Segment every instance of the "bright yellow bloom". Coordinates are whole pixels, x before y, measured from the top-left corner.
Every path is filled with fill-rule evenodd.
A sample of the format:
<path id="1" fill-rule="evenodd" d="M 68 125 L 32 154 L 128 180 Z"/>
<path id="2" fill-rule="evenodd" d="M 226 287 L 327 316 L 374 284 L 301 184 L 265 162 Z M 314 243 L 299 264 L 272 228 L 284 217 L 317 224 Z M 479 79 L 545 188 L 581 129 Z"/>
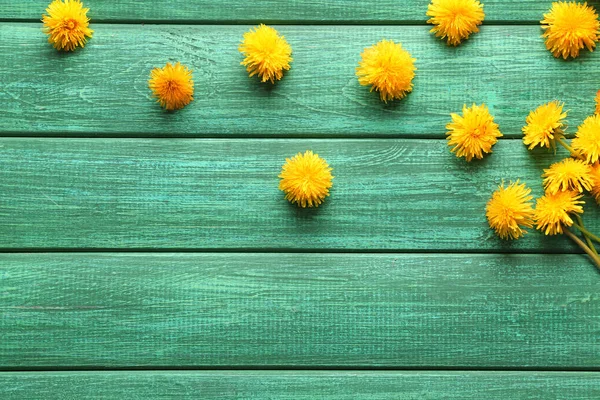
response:
<path id="1" fill-rule="evenodd" d="M 449 146 L 454 146 L 451 151 L 455 153 L 457 157 L 465 157 L 467 161 L 471 161 L 474 157 L 478 159 L 483 158 L 484 153 L 491 153 L 492 146 L 497 142 L 497 138 L 503 136 L 484 103 L 480 106 L 473 104 L 471 107 L 463 106 L 463 116 L 451 113 L 452 122 L 446 125 Z"/>
<path id="2" fill-rule="evenodd" d="M 525 184 L 520 184 L 518 180 L 517 182 L 511 182 L 508 187 L 505 187 L 503 182 L 493 194 L 486 207 L 486 214 L 490 227 L 495 230 L 499 237 L 503 239 L 517 239 L 523 236 L 525 232 L 522 227 L 532 228 L 533 223 L 534 212 L 531 201 L 533 197 L 530 195 L 531 191 Z"/>
<path id="3" fill-rule="evenodd" d="M 261 24 L 258 28 L 253 28 L 248 32 L 243 35 L 243 40 L 238 49 L 245 57 L 241 64 L 245 65 L 250 77 L 258 75 L 262 82 L 270 81 L 272 83 L 283 78 L 283 70 L 290 70 L 290 63 L 293 60 L 291 56 L 292 51 L 291 47 L 285 39 L 284 36 L 280 36 L 274 28 Z"/>
<path id="4" fill-rule="evenodd" d="M 302 207 L 318 207 L 329 194 L 329 189 L 332 185 L 332 170 L 326 162 L 316 154 L 309 150 L 303 154 L 299 153 L 291 158 L 287 158 L 280 175 L 281 180 L 278 188 L 285 193 L 285 198 L 291 202 L 297 204 Z"/>
<path id="5" fill-rule="evenodd" d="M 542 27 L 545 31 L 543 35 L 546 41 L 546 46 L 552 53 L 557 58 L 562 56 L 565 60 L 569 57 L 576 58 L 579 54 L 580 50 L 586 47 L 589 51 L 593 51 L 600 34 L 600 25 L 595 9 L 586 3 L 564 2 L 553 2 L 549 13 L 544 14 L 544 19 L 541 21 Z"/>
<path id="6" fill-rule="evenodd" d="M 563 225 L 568 227 L 572 225 L 573 221 L 568 214 L 575 213 L 579 214 L 583 213 L 583 209 L 581 205 L 585 203 L 579 200 L 583 195 L 568 191 L 564 191 L 553 194 L 547 193 L 536 200 L 535 219 L 537 223 L 536 229 L 543 231 L 545 235 L 554 235 L 563 233 Z"/>
<path id="7" fill-rule="evenodd" d="M 544 169 L 544 174 L 542 175 L 545 189 L 549 194 L 554 194 L 560 191 L 572 191 L 581 193 L 585 190 L 591 190 L 593 183 L 590 166 L 580 160 L 576 160 L 571 158 L 568 158 L 553 164 L 548 169 Z"/>
<path id="8" fill-rule="evenodd" d="M 84 47 L 87 41 L 86 37 L 92 38 L 93 31 L 89 27 L 89 19 L 86 15 L 89 9 L 83 8 L 83 4 L 78 0 L 54 0 L 48 7 L 46 11 L 49 15 L 43 15 L 42 20 L 44 26 L 43 31 L 49 36 L 48 41 L 58 50 L 72 51 L 78 46 Z"/>
<path id="9" fill-rule="evenodd" d="M 564 137 L 564 130 L 565 126 L 563 120 L 567 117 L 567 112 L 563 112 L 563 104 L 555 100 L 540 106 L 536 109 L 530 112 L 526 120 L 527 125 L 522 128 L 524 135 L 523 142 L 530 150 L 537 146 L 551 148 L 556 148 L 556 140 Z"/>
<path id="10" fill-rule="evenodd" d="M 164 68 L 156 68 L 151 71 L 151 77 L 149 81 L 149 86 L 160 105 L 167 110 L 173 110 L 180 109 L 189 104 L 193 99 L 194 87 L 194 83 L 192 79 L 192 71 L 178 62 L 174 65 L 168 62 Z"/>
<path id="11" fill-rule="evenodd" d="M 483 5 L 477 0 L 432 0 L 428 7 L 426 15 L 432 17 L 427 22 L 436 26 L 429 31 L 433 33 L 438 37 L 447 38 L 447 43 L 454 46 L 458 45 L 463 39 L 467 39 L 471 33 L 479 32 L 478 25 L 481 25 L 485 16 L 483 9 Z"/>
<path id="12" fill-rule="evenodd" d="M 571 143 L 573 150 L 590 164 L 597 163 L 600 159 L 600 114 L 596 114 L 586 118 L 578 128 L 575 138 L 573 139 Z"/>
<path id="13" fill-rule="evenodd" d="M 595 110 L 595 114 L 600 114 L 600 90 L 598 90 L 595 97 L 595 106 L 596 104 Z"/>
<path id="14" fill-rule="evenodd" d="M 361 55 L 361 60 L 356 70 L 359 82 L 363 86 L 371 86 L 371 91 L 375 90 L 379 92 L 381 100 L 387 103 L 387 101 L 404 98 L 413 88 L 412 81 L 415 75 L 416 68 L 414 64 L 416 59 L 412 58 L 411 54 L 403 48 L 401 44 L 390 41 L 384 39 L 371 47 L 365 48 Z"/>
<path id="15" fill-rule="evenodd" d="M 593 182 L 593 187 L 592 185 L 591 193 L 594 197 L 597 203 L 600 204 L 600 163 L 595 163 L 591 168 L 591 174 Z"/>

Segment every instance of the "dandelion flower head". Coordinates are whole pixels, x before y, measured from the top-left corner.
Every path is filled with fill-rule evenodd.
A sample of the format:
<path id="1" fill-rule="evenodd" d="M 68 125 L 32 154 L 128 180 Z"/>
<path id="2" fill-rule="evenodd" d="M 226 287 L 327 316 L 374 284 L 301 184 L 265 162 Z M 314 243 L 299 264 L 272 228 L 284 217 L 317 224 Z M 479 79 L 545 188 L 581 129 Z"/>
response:
<path id="1" fill-rule="evenodd" d="M 356 70 L 359 82 L 362 86 L 371 86 L 371 91 L 378 91 L 382 101 L 387 102 L 391 100 L 401 99 L 411 92 L 413 87 L 412 81 L 415 76 L 416 68 L 414 64 L 416 59 L 412 58 L 411 54 L 403 48 L 401 44 L 386 40 L 382 40 L 376 44 L 365 49 L 361 54 L 361 60 Z"/>
<path id="2" fill-rule="evenodd" d="M 537 146 L 549 148 L 556 148 L 556 140 L 564 137 L 564 130 L 565 126 L 564 121 L 568 113 L 563 111 L 563 104 L 557 101 L 552 101 L 538 107 L 538 108 L 530 112 L 526 119 L 526 124 L 522 129 L 524 134 L 523 141 L 526 146 L 531 150 Z"/>
<path id="3" fill-rule="evenodd" d="M 426 15 L 431 17 L 427 22 L 434 25 L 430 32 L 443 39 L 447 39 L 447 44 L 455 46 L 460 44 L 462 40 L 468 39 L 471 34 L 479 31 L 478 26 L 482 24 L 485 16 L 483 9 L 483 5 L 477 0 L 432 0 L 428 7 Z"/>
<path id="4" fill-rule="evenodd" d="M 531 228 L 533 224 L 534 211 L 532 205 L 532 201 L 531 190 L 518 181 L 516 182 L 511 182 L 506 188 L 503 182 L 492 195 L 486 206 L 486 214 L 490 227 L 495 230 L 499 237 L 503 239 L 517 239 L 523 236 L 524 232 L 523 227 Z"/>
<path id="5" fill-rule="evenodd" d="M 80 0 L 54 0 L 46 9 L 47 15 L 43 15 L 42 20 L 44 26 L 43 30 L 48 36 L 48 42 L 52 44 L 57 50 L 73 51 L 78 46 L 84 47 L 88 38 L 92 37 L 93 31 L 89 27 L 89 19 L 87 16 L 88 9 L 84 7 Z"/>
<path id="6" fill-rule="evenodd" d="M 485 104 L 479 105 L 473 104 L 471 107 L 463 106 L 463 114 L 459 115 L 454 113 L 451 114 L 452 122 L 446 125 L 448 140 L 448 145 L 452 147 L 451 151 L 458 157 L 465 157 L 468 162 L 474 158 L 481 159 L 485 153 L 492 153 L 492 147 L 502 135 L 499 129 Z"/>
<path id="7" fill-rule="evenodd" d="M 272 83 L 283 78 L 283 72 L 289 70 L 292 59 L 291 55 L 292 51 L 291 47 L 285 39 L 273 28 L 263 24 L 243 34 L 243 40 L 238 49 L 245 57 L 241 64 L 245 65 L 250 77 L 258 75 L 262 82 L 270 81 Z"/>
<path id="8" fill-rule="evenodd" d="M 318 207 L 329 194 L 333 177 L 331 173 L 332 170 L 324 159 L 321 158 L 316 154 L 309 150 L 303 154 L 299 153 L 291 158 L 287 158 L 280 175 L 281 180 L 278 188 L 283 191 L 287 200 L 302 207 Z"/>
<path id="9" fill-rule="evenodd" d="M 167 110 L 174 110 L 183 108 L 193 100 L 194 87 L 194 83 L 192 79 L 192 71 L 178 62 L 175 64 L 167 63 L 164 68 L 156 68 L 151 71 L 151 76 L 149 82 L 149 86 L 160 105 Z"/>

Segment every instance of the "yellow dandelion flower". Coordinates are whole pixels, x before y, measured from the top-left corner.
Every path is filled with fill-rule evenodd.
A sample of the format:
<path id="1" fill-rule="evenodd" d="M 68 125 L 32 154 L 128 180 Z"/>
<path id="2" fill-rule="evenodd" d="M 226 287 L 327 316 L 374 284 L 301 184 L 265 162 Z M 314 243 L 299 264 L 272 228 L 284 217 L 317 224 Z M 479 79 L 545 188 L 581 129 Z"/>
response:
<path id="1" fill-rule="evenodd" d="M 78 0 L 54 0 L 46 9 L 47 15 L 43 15 L 42 20 L 44 26 L 43 31 L 49 36 L 48 41 L 58 50 L 72 51 L 78 46 L 84 47 L 87 41 L 86 37 L 92 38 L 93 31 L 89 27 L 89 19 L 86 14 L 90 10 L 87 8 L 83 8 L 83 4 Z"/>
<path id="2" fill-rule="evenodd" d="M 512 182 L 506 187 L 502 183 L 492 195 L 486 206 L 486 214 L 490 227 L 495 230 L 499 237 L 503 239 L 517 239 L 523 236 L 525 232 L 522 227 L 532 228 L 533 223 L 534 212 L 531 201 L 533 197 L 530 195 L 531 191 L 526 185 L 518 182 Z"/>
<path id="3" fill-rule="evenodd" d="M 329 194 L 329 189 L 332 185 L 332 171 L 327 162 L 311 151 L 306 151 L 304 154 L 300 153 L 291 158 L 287 158 L 280 175 L 281 180 L 278 188 L 285 193 L 285 198 L 292 203 L 295 203 L 302 207 L 318 207 Z"/>
<path id="4" fill-rule="evenodd" d="M 593 184 L 592 186 L 591 193 L 594 197 L 597 203 L 600 204 L 600 163 L 595 163 L 595 164 L 591 166 L 591 173 Z"/>
<path id="5" fill-rule="evenodd" d="M 473 104 L 471 107 L 463 106 L 463 116 L 451 113 L 452 122 L 446 125 L 449 146 L 454 146 L 451 150 L 458 157 L 465 157 L 468 162 L 474 158 L 481 159 L 485 153 L 491 153 L 492 146 L 497 142 L 497 138 L 502 136 L 498 124 L 494 123 L 494 118 L 490 114 L 484 103 L 480 106 Z"/>
<path id="6" fill-rule="evenodd" d="M 600 114 L 596 114 L 586 118 L 578 128 L 575 138 L 573 139 L 571 143 L 573 150 L 590 164 L 597 163 L 600 159 Z"/>
<path id="7" fill-rule="evenodd" d="M 543 196 L 537 199 L 534 218 L 537 222 L 537 229 L 543 231 L 545 235 L 554 235 L 563 233 L 563 225 L 568 227 L 572 225 L 573 221 L 569 214 L 575 213 L 579 214 L 583 213 L 583 209 L 581 205 L 585 203 L 579 199 L 583 196 L 571 191 L 563 191 L 553 194 L 547 193 Z"/>
<path id="8" fill-rule="evenodd" d="M 595 114 L 600 114 L 600 90 L 598 90 L 595 97 Z"/>
<path id="9" fill-rule="evenodd" d="M 427 22 L 435 25 L 430 32 L 435 33 L 436 37 L 447 38 L 447 43 L 454 46 L 458 45 L 463 39 L 467 39 L 473 33 L 479 32 L 478 25 L 481 25 L 485 16 L 483 9 L 483 5 L 477 0 L 432 0 L 428 7 L 426 15 L 432 17 Z"/>
<path id="10" fill-rule="evenodd" d="M 258 75 L 262 82 L 270 81 L 272 83 L 283 78 L 283 70 L 290 70 L 290 63 L 293 60 L 291 56 L 292 51 L 291 47 L 285 39 L 284 36 L 280 36 L 274 28 L 262 24 L 258 27 L 252 29 L 243 35 L 243 40 L 238 49 L 245 57 L 241 64 L 245 65 L 250 77 Z"/>
<path id="11" fill-rule="evenodd" d="M 194 87 L 194 83 L 192 79 L 192 71 L 178 62 L 174 65 L 168 62 L 164 68 L 156 68 L 151 71 L 151 76 L 149 82 L 149 86 L 160 105 L 167 110 L 174 110 L 183 108 L 193 100 Z"/>
<path id="12" fill-rule="evenodd" d="M 416 59 L 412 58 L 411 54 L 403 48 L 401 44 L 390 41 L 384 39 L 371 47 L 365 48 L 361 55 L 361 60 L 356 70 L 359 82 L 362 86 L 371 86 L 371 91 L 378 91 L 382 101 L 386 102 L 390 100 L 401 99 L 405 97 L 413 88 L 412 81 L 415 75 L 416 68 L 414 64 Z"/>
<path id="13" fill-rule="evenodd" d="M 542 176 L 544 179 L 543 183 L 546 190 L 549 194 L 554 194 L 560 191 L 572 191 L 581 193 L 585 190 L 590 190 L 593 184 L 590 166 L 580 160 L 576 160 L 571 158 L 568 158 L 553 164 L 548 169 L 544 169 L 544 173 Z"/>
<path id="14" fill-rule="evenodd" d="M 565 60 L 569 57 L 576 58 L 579 54 L 580 50 L 586 47 L 589 51 L 593 51 L 600 34 L 600 25 L 595 9 L 586 3 L 566 2 L 554 2 L 548 14 L 544 14 L 544 18 L 541 22 L 547 49 L 557 58 L 562 56 Z"/>
<path id="15" fill-rule="evenodd" d="M 564 132 L 565 126 L 563 120 L 567 117 L 567 112 L 563 112 L 563 104 L 557 101 L 552 101 L 538 107 L 538 108 L 530 112 L 526 119 L 526 125 L 522 129 L 524 134 L 523 141 L 525 145 L 527 145 L 530 150 L 537 146 L 551 148 L 556 148 L 556 140 L 564 137 Z"/>

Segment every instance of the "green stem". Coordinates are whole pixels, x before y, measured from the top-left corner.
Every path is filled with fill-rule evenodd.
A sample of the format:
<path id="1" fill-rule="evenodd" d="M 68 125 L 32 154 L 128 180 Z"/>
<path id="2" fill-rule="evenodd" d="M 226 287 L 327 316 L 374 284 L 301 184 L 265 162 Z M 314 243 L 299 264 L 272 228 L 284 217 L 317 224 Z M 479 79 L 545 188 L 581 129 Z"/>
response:
<path id="1" fill-rule="evenodd" d="M 593 243 L 592 242 L 590 237 L 586 234 L 582 232 L 585 238 L 587 244 L 590 249 L 598 256 L 598 253 Z M 582 219 L 578 214 L 574 214 L 575 217 L 579 226 L 583 228 L 584 228 L 584 224 Z"/>
<path id="2" fill-rule="evenodd" d="M 563 140 L 565 139 L 559 137 L 558 139 L 557 137 L 557 142 L 561 145 L 572 154 L 575 154 L 575 152 L 571 146 L 566 143 L 567 142 Z"/>
<path id="3" fill-rule="evenodd" d="M 591 239 L 599 243 L 600 243 L 600 237 L 597 236 L 593 234 L 586 229 L 582 226 L 576 223 L 573 223 L 573 227 L 577 228 L 580 231 L 586 236 Z"/>
<path id="4" fill-rule="evenodd" d="M 600 270 L 600 257 L 597 256 L 584 242 L 571 232 L 568 229 L 564 228 L 564 233 L 576 243 L 592 260 L 597 268 Z"/>

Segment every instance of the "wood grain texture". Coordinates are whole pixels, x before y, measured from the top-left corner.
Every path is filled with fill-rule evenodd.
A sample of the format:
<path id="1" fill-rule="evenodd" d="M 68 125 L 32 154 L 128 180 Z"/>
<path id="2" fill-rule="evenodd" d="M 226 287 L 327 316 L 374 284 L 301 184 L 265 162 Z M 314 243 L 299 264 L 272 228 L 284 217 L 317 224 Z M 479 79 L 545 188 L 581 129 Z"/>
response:
<path id="1" fill-rule="evenodd" d="M 521 240 L 511 242 L 499 240 L 487 224 L 484 208 L 491 194 L 502 181 L 520 179 L 528 183 L 537 195 L 542 194 L 541 173 L 554 161 L 560 160 L 567 153 L 529 152 L 520 140 L 505 140 L 498 143 L 491 157 L 469 164 L 453 155 L 443 140 L 250 140 L 5 138 L 0 140 L 0 193 L 0 248 L 9 249 L 205 249 L 340 250 L 413 250 L 570 252 L 576 249 L 565 236 L 548 237 L 534 231 Z M 318 152 L 332 166 L 335 177 L 331 195 L 323 206 L 316 209 L 302 209 L 287 202 L 278 187 L 281 168 L 286 158 L 308 149 Z M 591 231 L 600 231 L 599 209 L 589 198 L 584 219 Z"/>
<path id="2" fill-rule="evenodd" d="M 11 373 L 0 374 L 0 394 L 4 400 L 91 399 L 122 399 L 135 400 L 158 399 L 215 399 L 344 400 L 362 399 L 367 400 L 429 400 L 450 399 L 463 400 L 500 399 L 522 400 L 545 399 L 596 400 L 600 397 L 600 374 L 587 372 L 559 373 L 535 372 L 351 372 L 260 371 L 256 372 L 212 371 L 204 372 L 109 372 Z"/>
<path id="3" fill-rule="evenodd" d="M 464 103 L 487 103 L 506 137 L 520 137 L 525 118 L 531 109 L 556 98 L 566 103 L 571 131 L 594 110 L 594 96 L 599 87 L 595 77 L 600 74 L 600 60 L 595 53 L 584 52 L 575 62 L 555 59 L 544 47 L 539 26 L 487 26 L 471 40 L 457 48 L 451 48 L 429 34 L 426 26 L 277 26 L 295 49 L 292 70 L 276 86 L 265 85 L 247 77 L 237 46 L 248 26 L 124 25 L 98 24 L 94 37 L 85 48 L 70 54 L 57 53 L 46 41 L 39 24 L 5 24 L 0 25 L 0 87 L 0 135 L 141 136 L 193 137 L 231 135 L 238 137 L 379 136 L 443 138 L 451 112 L 460 112 Z M 398 40 L 418 59 L 414 92 L 404 100 L 385 106 L 378 95 L 359 85 L 354 73 L 361 51 L 382 38 Z M 195 101 L 185 109 L 171 114 L 163 112 L 151 98 L 147 80 L 151 69 L 178 60 L 193 68 L 196 85 Z"/>
<path id="4" fill-rule="evenodd" d="M 291 1 L 269 0 L 256 0 L 250 3 L 244 1 L 188 0 L 161 0 L 127 1 L 87 0 L 83 3 L 90 9 L 89 16 L 95 21 L 160 22 L 168 22 L 181 21 L 191 23 L 213 23 L 217 21 L 232 23 L 282 22 L 311 23 L 343 22 L 358 23 L 399 23 L 424 22 L 429 18 L 425 15 L 429 1 L 403 0 L 299 0 Z M 485 22 L 511 21 L 524 22 L 539 22 L 550 7 L 550 2 L 530 0 L 486 0 L 484 8 L 486 15 Z M 48 4 L 48 0 L 29 0 L 25 2 L 0 0 L 0 19 L 40 20 Z"/>
<path id="5" fill-rule="evenodd" d="M 40 253 L 0 255 L 0 369 L 38 369 L 144 367 L 150 368 L 173 367 L 341 367 L 518 368 L 599 369 L 600 363 L 600 282 L 597 271 L 580 255 L 349 254 L 181 253 Z"/>

